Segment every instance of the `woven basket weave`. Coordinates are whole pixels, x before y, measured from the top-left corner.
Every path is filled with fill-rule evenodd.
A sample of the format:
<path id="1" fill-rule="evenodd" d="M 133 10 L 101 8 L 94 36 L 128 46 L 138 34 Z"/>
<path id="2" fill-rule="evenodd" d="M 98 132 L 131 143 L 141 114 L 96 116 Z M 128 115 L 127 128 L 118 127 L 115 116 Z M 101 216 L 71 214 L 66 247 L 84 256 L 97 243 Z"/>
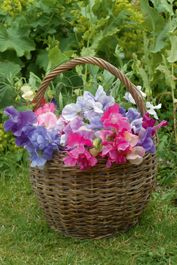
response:
<path id="1" fill-rule="evenodd" d="M 51 161 L 48 161 L 44 169 L 31 169 L 31 179 L 33 188 L 39 200 L 41 206 L 44 211 L 48 224 L 55 230 L 60 231 L 66 235 L 84 239 L 87 238 L 100 238 L 110 236 L 119 231 L 124 231 L 138 222 L 143 210 L 147 203 L 154 185 L 154 177 L 156 169 L 156 160 L 154 155 L 149 154 L 145 156 L 143 162 L 139 165 L 132 165 L 128 163 L 124 165 L 114 165 L 110 168 L 105 168 L 105 159 L 100 159 L 98 164 L 89 170 L 83 171 L 77 168 L 67 167 L 63 165 L 63 158 L 64 154 L 56 153 Z M 143 115 L 146 111 L 143 99 L 136 87 L 129 81 L 125 75 L 112 65 L 102 59 L 94 57 L 82 57 L 70 61 L 58 67 L 45 77 L 34 100 L 36 104 L 34 108 L 38 108 L 48 86 L 51 80 L 59 74 L 71 69 L 77 65 L 87 63 L 97 65 L 107 70 L 121 80 L 133 97 L 136 103 L 138 108 Z"/>

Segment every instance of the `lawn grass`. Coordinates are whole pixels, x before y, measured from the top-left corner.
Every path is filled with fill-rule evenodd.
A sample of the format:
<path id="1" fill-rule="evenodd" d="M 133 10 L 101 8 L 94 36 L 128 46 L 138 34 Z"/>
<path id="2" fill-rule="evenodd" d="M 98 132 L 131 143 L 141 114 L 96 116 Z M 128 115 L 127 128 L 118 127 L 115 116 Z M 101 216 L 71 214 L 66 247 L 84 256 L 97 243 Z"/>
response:
<path id="1" fill-rule="evenodd" d="M 143 215 L 139 225 L 133 228 L 128 232 L 108 239 L 96 240 L 79 240 L 68 238 L 51 230 L 47 225 L 39 208 L 35 197 L 31 189 L 31 186 L 26 172 L 17 176 L 9 178 L 4 176 L 0 176 L 0 202 L 1 206 L 0 217 L 0 265 L 23 265 L 27 264 L 32 265 L 157 265 L 177 265 L 177 208 L 172 201 L 176 195 L 176 191 L 173 188 L 169 189 L 160 189 L 152 194 L 151 200 Z"/>

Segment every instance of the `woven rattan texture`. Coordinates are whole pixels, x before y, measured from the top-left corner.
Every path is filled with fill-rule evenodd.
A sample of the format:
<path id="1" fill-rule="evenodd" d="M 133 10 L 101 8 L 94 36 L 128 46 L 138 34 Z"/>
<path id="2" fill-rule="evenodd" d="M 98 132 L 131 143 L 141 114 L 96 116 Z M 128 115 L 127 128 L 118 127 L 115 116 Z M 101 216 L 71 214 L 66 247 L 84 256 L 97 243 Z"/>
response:
<path id="1" fill-rule="evenodd" d="M 75 168 L 68 168 L 63 165 L 63 154 L 55 154 L 54 159 L 48 162 L 43 170 L 35 169 L 31 169 L 31 179 L 34 191 L 36 193 L 49 225 L 56 230 L 61 232 L 66 235 L 84 239 L 89 238 L 99 238 L 111 236 L 117 232 L 126 230 L 131 226 L 137 223 L 142 212 L 147 203 L 154 185 L 154 177 L 156 169 L 156 160 L 154 155 L 147 155 L 141 165 L 138 166 L 129 164 L 123 165 L 114 165 L 110 168 L 105 168 L 105 161 L 101 159 L 97 166 L 85 171 Z"/>

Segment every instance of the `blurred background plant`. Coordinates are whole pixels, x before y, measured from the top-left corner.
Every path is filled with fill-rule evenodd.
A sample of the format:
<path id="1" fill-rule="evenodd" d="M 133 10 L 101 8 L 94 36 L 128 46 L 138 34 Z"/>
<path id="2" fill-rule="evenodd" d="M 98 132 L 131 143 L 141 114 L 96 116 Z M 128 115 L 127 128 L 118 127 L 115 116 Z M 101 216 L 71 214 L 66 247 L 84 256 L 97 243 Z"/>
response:
<path id="1" fill-rule="evenodd" d="M 158 154 L 160 167 L 159 182 L 171 185 L 176 176 L 177 169 L 176 144 L 177 140 L 176 123 L 177 93 L 176 85 L 177 75 L 177 2 L 173 0 L 109 0 L 86 0 L 82 1 L 72 0 L 41 0 L 37 1 L 31 0 L 0 0 L 0 107 L 1 113 L 6 105 L 14 105 L 22 109 L 28 107 L 22 97 L 22 87 L 27 84 L 33 93 L 37 90 L 42 78 L 56 66 L 72 58 L 79 56 L 100 56 L 119 68 L 137 85 L 141 85 L 147 95 L 147 99 L 155 104 L 162 103 L 162 108 L 159 114 L 160 119 L 165 119 L 169 121 L 169 127 L 160 134 Z M 75 97 L 83 93 L 83 88 L 94 92 L 98 83 L 102 84 L 108 92 L 111 87 L 111 93 L 120 102 L 124 93 L 124 89 L 118 80 L 114 79 L 110 74 L 95 67 L 89 65 L 84 67 L 79 66 L 74 70 L 59 76 L 51 85 L 47 95 L 48 100 L 56 98 L 60 111 L 65 104 L 73 101 Z M 4 139 L 3 146 L 0 150 L 6 158 L 8 153 L 20 153 L 9 148 Z M 1 128 L 2 135 L 10 142 L 11 136 L 4 133 Z M 1 114 L 0 124 L 4 119 Z"/>

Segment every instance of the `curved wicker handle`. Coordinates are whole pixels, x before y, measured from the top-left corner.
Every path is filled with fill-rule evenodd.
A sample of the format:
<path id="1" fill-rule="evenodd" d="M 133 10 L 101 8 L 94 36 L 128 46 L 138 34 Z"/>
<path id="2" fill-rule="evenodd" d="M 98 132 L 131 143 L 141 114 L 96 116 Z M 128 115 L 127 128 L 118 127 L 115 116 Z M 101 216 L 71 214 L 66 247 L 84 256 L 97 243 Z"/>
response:
<path id="1" fill-rule="evenodd" d="M 33 101 L 35 105 L 34 109 L 36 109 L 40 106 L 42 98 L 43 98 L 49 84 L 58 74 L 65 72 L 73 68 L 78 65 L 85 64 L 91 64 L 99 66 L 99 67 L 107 70 L 120 80 L 126 87 L 129 92 L 130 92 L 136 103 L 136 104 L 142 115 L 146 112 L 146 109 L 145 104 L 143 98 L 141 94 L 134 84 L 130 82 L 130 81 L 121 71 L 111 64 L 100 58 L 94 57 L 79 57 L 81 58 L 76 58 L 69 61 L 56 67 L 53 71 L 46 76 L 42 82 L 36 95 Z"/>

